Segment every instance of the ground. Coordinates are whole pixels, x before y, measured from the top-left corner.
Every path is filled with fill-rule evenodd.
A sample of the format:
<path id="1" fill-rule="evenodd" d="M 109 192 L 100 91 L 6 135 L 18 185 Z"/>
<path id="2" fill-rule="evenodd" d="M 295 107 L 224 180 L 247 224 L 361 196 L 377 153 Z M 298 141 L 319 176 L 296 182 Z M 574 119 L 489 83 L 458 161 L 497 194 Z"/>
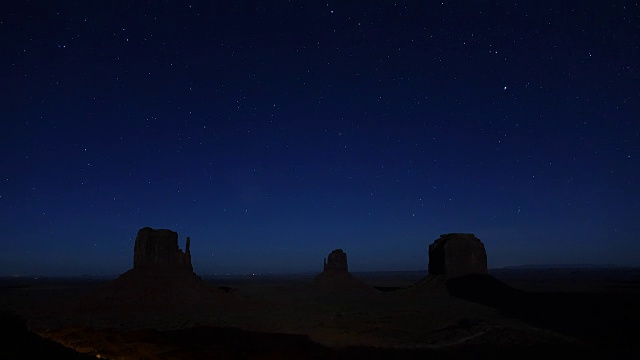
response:
<path id="1" fill-rule="evenodd" d="M 85 303 L 89 294 L 101 293 L 110 279 L 80 278 L 4 278 L 0 284 L 0 309 L 24 319 L 29 330 L 43 338 L 94 357 L 118 359 L 286 358 L 421 358 L 428 354 L 432 358 L 452 358 L 482 356 L 507 357 L 515 355 L 527 358 L 563 353 L 591 355 L 598 353 L 613 358 L 635 358 L 640 352 L 634 338 L 640 331 L 640 311 L 636 305 L 640 299 L 640 269 L 509 269 L 492 271 L 494 276 L 515 289 L 517 296 L 494 294 L 499 299 L 483 296 L 474 298 L 463 294 L 450 295 L 446 287 L 431 281 L 427 287 L 414 286 L 425 274 L 421 272 L 389 272 L 354 274 L 371 287 L 335 288 L 318 287 L 312 276 L 204 277 L 215 293 L 217 303 L 190 301 L 184 306 L 172 308 L 173 298 L 148 300 L 166 302 L 137 313 L 120 309 L 87 307 Z"/>

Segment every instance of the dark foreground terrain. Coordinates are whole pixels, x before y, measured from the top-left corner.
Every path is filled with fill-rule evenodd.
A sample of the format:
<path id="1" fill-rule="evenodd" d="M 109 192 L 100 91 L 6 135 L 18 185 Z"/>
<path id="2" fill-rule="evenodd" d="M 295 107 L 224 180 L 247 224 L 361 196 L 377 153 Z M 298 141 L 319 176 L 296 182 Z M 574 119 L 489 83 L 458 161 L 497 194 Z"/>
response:
<path id="1" fill-rule="evenodd" d="M 337 291 L 315 288 L 310 277 L 284 277 L 206 278 L 210 283 L 239 305 L 232 308 L 206 309 L 195 316 L 191 313 L 165 313 L 135 320 L 119 317 L 117 313 L 92 313 L 77 302 L 83 295 L 103 286 L 107 280 L 86 278 L 48 279 L 6 278 L 0 282 L 0 333 L 5 334 L 0 341 L 0 359 L 64 358 L 68 359 L 99 358 L 122 359 L 292 359 L 392 359 L 521 358 L 529 359 L 570 357 L 624 359 L 640 359 L 640 269 L 611 268 L 607 269 L 508 269 L 492 271 L 494 277 L 470 276 L 446 283 L 441 290 L 436 286 L 419 289 L 413 285 L 425 274 L 409 272 L 354 274 L 372 287 L 366 291 Z"/>

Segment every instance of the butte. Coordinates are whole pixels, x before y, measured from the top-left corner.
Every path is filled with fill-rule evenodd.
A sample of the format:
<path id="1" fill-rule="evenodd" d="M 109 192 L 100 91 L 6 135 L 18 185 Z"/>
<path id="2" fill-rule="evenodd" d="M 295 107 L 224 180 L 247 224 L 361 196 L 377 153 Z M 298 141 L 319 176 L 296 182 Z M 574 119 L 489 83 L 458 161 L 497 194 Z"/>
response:
<path id="1" fill-rule="evenodd" d="M 101 321 L 103 326 L 126 326 L 133 322 L 132 326 L 170 323 L 178 320 L 187 322 L 191 319 L 207 320 L 205 315 L 232 306 L 232 297 L 207 283 L 194 273 L 191 260 L 190 237 L 186 241 L 186 247 L 184 253 L 178 246 L 178 234 L 172 230 L 144 227 L 138 231 L 135 241 L 133 267 L 115 279 L 85 296 L 79 303 L 80 308 Z M 120 323 L 110 323 L 109 319 Z"/>
<path id="2" fill-rule="evenodd" d="M 347 254 L 341 249 L 334 249 L 324 260 L 324 271 L 315 277 L 315 283 L 319 288 L 332 291 L 339 291 L 360 290 L 373 289 L 371 287 L 355 277 L 348 271 Z"/>
<path id="3" fill-rule="evenodd" d="M 472 233 L 450 233 L 442 235 L 429 246 L 429 254 L 428 275 L 413 286 L 412 291 L 420 293 L 438 293 L 446 290 L 450 295 L 493 306 L 511 301 L 520 296 L 520 292 L 501 282 L 488 273 L 487 264 L 487 256 L 484 244 Z"/>

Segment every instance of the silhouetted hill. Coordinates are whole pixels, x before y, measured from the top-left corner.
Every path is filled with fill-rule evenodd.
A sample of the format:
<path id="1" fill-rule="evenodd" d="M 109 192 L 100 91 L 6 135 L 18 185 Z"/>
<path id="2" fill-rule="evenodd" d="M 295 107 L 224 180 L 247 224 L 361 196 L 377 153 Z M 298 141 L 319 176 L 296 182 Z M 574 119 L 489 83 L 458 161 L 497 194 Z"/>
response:
<path id="1" fill-rule="evenodd" d="M 621 266 L 612 264 L 526 264 L 522 265 L 506 266 L 501 269 L 596 269 L 619 268 L 625 268 L 625 266 Z"/>

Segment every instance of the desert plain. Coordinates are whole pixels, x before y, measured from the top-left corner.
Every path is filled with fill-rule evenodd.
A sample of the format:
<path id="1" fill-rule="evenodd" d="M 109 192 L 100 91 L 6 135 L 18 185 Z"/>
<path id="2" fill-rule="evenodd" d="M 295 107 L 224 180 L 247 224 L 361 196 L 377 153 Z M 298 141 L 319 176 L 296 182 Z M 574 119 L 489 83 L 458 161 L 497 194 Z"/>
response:
<path id="1" fill-rule="evenodd" d="M 135 268 L 117 277 L 7 277 L 0 279 L 0 309 L 2 314 L 3 342 L 0 352 L 3 359 L 36 358 L 177 359 L 385 359 L 529 358 L 596 357 L 632 360 L 640 357 L 640 268 L 567 266 L 490 269 L 484 274 L 469 274 L 451 279 L 424 271 L 347 272 L 344 254 L 344 271 L 333 272 L 331 260 L 318 273 L 199 276 L 189 270 L 185 276 Z"/>

